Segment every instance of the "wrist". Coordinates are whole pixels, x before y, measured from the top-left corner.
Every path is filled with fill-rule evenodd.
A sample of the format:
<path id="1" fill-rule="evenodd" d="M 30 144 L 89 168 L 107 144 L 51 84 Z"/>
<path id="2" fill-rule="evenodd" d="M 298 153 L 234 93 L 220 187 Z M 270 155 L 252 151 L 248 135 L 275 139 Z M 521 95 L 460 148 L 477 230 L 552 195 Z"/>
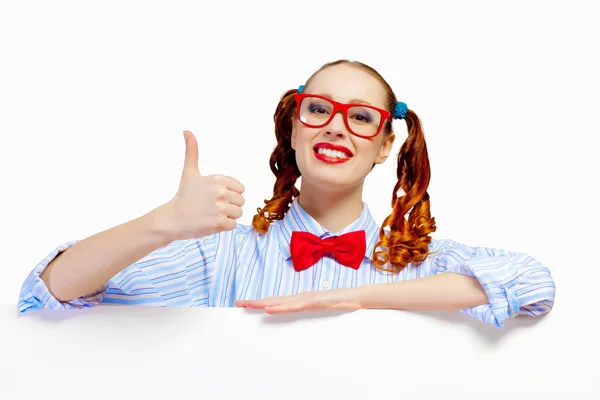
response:
<path id="1" fill-rule="evenodd" d="M 405 290 L 399 290 L 403 285 L 399 282 L 394 283 L 367 284 L 357 288 L 360 289 L 358 295 L 361 308 L 366 309 L 405 309 L 405 304 L 401 305 L 405 300 L 407 293 Z"/>
<path id="2" fill-rule="evenodd" d="M 178 232 L 175 226 L 171 223 L 172 219 L 169 203 L 167 203 L 154 209 L 142 217 L 145 231 L 158 241 L 164 246 L 176 240 L 180 239 Z"/>

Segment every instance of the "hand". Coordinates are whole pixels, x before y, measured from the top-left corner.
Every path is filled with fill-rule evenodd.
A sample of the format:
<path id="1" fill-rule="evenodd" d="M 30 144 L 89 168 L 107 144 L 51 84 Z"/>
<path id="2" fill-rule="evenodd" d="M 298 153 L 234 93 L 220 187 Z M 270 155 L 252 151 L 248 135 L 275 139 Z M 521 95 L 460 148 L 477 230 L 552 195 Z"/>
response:
<path id="1" fill-rule="evenodd" d="M 234 303 L 237 307 L 253 309 L 263 309 L 270 314 L 274 314 L 325 309 L 346 310 L 357 310 L 362 308 L 360 303 L 359 292 L 359 288 L 347 288 L 322 291 L 311 291 L 289 296 L 279 296 L 256 300 L 238 300 Z"/>
<path id="2" fill-rule="evenodd" d="M 184 131 L 186 146 L 184 166 L 178 191 L 173 199 L 158 209 L 160 224 L 164 233 L 168 235 L 171 241 L 192 238 L 199 238 L 223 231 L 233 230 L 237 225 L 236 219 L 242 216 L 242 207 L 245 201 L 242 195 L 245 189 L 243 185 L 235 179 L 227 176 L 219 175 L 201 176 L 198 166 L 198 143 L 191 131 Z"/>

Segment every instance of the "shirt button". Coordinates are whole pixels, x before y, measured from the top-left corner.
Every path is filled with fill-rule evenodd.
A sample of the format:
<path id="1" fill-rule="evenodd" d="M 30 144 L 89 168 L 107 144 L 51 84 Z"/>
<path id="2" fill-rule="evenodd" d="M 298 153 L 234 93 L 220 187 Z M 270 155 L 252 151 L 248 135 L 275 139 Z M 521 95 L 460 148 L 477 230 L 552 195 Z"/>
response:
<path id="1" fill-rule="evenodd" d="M 322 281 L 322 286 L 325 288 L 329 288 L 330 285 L 329 282 L 325 281 L 323 283 Z"/>

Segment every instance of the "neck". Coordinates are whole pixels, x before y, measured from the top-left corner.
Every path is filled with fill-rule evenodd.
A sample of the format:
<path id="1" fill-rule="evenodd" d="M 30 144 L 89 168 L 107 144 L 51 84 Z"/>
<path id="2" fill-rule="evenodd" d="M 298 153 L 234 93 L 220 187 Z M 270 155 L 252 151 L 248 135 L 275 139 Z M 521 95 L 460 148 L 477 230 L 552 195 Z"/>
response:
<path id="1" fill-rule="evenodd" d="M 344 188 L 334 192 L 328 191 L 311 186 L 309 182 L 301 182 L 301 194 L 298 198 L 299 205 L 325 229 L 331 232 L 338 232 L 359 218 L 363 208 L 362 195 L 362 184 L 358 187 L 348 188 Z"/>

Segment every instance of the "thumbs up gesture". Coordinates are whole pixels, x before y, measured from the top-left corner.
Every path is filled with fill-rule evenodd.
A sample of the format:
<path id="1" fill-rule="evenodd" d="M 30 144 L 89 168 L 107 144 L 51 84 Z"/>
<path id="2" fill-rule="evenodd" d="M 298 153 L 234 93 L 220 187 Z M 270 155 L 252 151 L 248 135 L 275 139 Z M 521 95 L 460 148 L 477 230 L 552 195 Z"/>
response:
<path id="1" fill-rule="evenodd" d="M 198 166 L 198 143 L 192 132 L 184 131 L 186 147 L 184 166 L 178 191 L 173 199 L 161 207 L 161 224 L 169 235 L 172 240 L 180 240 L 203 237 L 219 232 L 233 230 L 237 224 L 236 220 L 242 216 L 242 207 L 245 201 L 242 195 L 245 189 L 243 184 L 231 177 L 220 175 L 202 176 Z"/>

